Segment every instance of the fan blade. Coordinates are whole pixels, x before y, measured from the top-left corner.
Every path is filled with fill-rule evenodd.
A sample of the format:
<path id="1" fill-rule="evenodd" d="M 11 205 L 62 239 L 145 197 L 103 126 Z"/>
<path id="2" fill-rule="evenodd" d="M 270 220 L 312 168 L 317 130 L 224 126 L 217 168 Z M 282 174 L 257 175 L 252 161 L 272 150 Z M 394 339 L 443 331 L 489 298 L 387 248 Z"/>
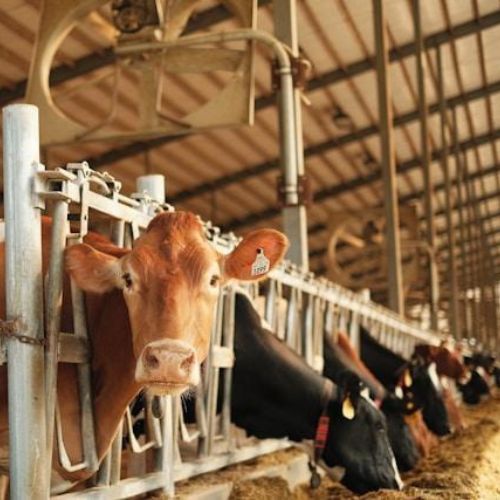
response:
<path id="1" fill-rule="evenodd" d="M 366 244 L 365 244 L 364 240 L 357 236 L 351 233 L 345 232 L 347 231 L 342 231 L 338 236 L 339 240 L 340 240 L 352 246 L 360 249 L 364 248 Z"/>
<path id="2" fill-rule="evenodd" d="M 242 50 L 238 50 L 223 48 L 196 48 L 174 47 L 166 52 L 163 56 L 163 66 L 166 72 L 173 73 L 198 73 L 212 71 L 226 71 L 233 72 L 237 71 L 242 62 L 246 52 Z"/>

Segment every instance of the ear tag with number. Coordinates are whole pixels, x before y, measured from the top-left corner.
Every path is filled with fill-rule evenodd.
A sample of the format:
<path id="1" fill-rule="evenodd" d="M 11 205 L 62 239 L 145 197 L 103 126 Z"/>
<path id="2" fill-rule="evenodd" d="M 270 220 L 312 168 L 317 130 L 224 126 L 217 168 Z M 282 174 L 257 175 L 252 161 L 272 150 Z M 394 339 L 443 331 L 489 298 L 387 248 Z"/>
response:
<path id="1" fill-rule="evenodd" d="M 405 387 L 410 387 L 412 384 L 412 378 L 409 370 L 407 369 L 404 374 L 404 383 Z"/>
<path id="2" fill-rule="evenodd" d="M 404 395 L 402 388 L 400 386 L 396 386 L 395 390 L 395 394 L 399 399 L 403 399 Z"/>
<path id="3" fill-rule="evenodd" d="M 257 276 L 265 274 L 269 271 L 270 267 L 270 262 L 268 258 L 264 255 L 264 251 L 262 248 L 258 248 L 256 257 L 252 265 L 251 270 L 251 276 Z"/>
<path id="4" fill-rule="evenodd" d="M 346 419 L 351 420 L 354 418 L 355 414 L 355 410 L 353 405 L 349 396 L 347 396 L 344 400 L 342 406 L 342 414 Z"/>

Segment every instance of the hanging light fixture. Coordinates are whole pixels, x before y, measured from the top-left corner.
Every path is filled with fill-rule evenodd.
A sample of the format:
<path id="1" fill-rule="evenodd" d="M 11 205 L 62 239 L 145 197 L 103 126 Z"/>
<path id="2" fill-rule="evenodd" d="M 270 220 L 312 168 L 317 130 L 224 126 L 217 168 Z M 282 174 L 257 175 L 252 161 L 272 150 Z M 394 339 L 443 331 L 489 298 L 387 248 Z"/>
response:
<path id="1" fill-rule="evenodd" d="M 351 117 L 347 114 L 345 112 L 340 106 L 335 106 L 332 113 L 332 119 L 334 123 L 338 128 L 343 129 L 348 129 L 352 128 L 353 124 Z"/>

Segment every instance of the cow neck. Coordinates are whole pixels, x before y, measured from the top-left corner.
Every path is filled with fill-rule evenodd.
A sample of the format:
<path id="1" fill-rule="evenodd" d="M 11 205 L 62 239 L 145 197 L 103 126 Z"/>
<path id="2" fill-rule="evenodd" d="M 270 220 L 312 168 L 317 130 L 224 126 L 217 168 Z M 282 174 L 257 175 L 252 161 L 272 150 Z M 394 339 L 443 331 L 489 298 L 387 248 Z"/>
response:
<path id="1" fill-rule="evenodd" d="M 141 389 L 140 385 L 135 382 L 135 367 L 136 363 L 132 345 L 132 335 L 128 315 L 128 311 L 121 291 L 116 290 L 99 298 L 89 295 L 86 300 L 93 355 L 92 360 L 92 373 L 95 421 L 95 430 L 99 459 L 101 459 L 109 448 L 128 405 Z"/>
<path id="2" fill-rule="evenodd" d="M 260 318 L 247 298 L 238 295 L 236 302 L 235 352 L 236 362 L 233 371 L 234 382 L 233 387 L 233 406 L 242 426 L 261 437 L 281 437 L 286 436 L 295 441 L 306 439 L 314 439 L 319 418 L 324 408 L 336 395 L 336 391 L 332 390 L 326 405 L 324 395 L 325 379 L 308 366 L 302 358 L 272 334 L 260 326 Z"/>

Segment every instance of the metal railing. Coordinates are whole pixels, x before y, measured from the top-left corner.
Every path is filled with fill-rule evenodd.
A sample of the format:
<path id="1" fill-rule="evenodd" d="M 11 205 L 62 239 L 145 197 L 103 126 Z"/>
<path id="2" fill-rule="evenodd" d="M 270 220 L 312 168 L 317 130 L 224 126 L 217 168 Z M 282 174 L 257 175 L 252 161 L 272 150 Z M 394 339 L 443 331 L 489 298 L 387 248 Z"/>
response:
<path id="1" fill-rule="evenodd" d="M 10 459 L 12 499 L 48 498 L 53 443 L 57 444 L 57 460 L 67 472 L 86 468 L 94 473 L 94 487 L 83 491 L 61 494 L 56 498 L 123 498 L 158 489 L 172 495 L 176 481 L 289 446 L 286 440 L 254 441 L 241 446 L 235 441 L 231 419 L 231 388 L 233 355 L 235 287 L 225 287 L 219 297 L 208 360 L 204 363 L 202 381 L 195 394 L 195 424 L 185 424 L 179 397 L 145 398 L 146 440 L 135 437 L 132 413 L 127 411 L 109 452 L 99 465 L 97 458 L 91 388 L 90 358 L 82 291 L 72 286 L 74 333 L 60 331 L 63 273 L 63 252 L 66 245 L 81 241 L 91 224 L 99 224 L 117 245 L 129 246 L 158 212 L 174 208 L 148 196 L 144 189 L 161 198 L 164 188 L 148 176 L 140 180 L 138 194 L 127 197 L 120 193 L 121 184 L 109 175 L 93 171 L 86 163 L 69 164 L 64 168 L 46 171 L 38 161 L 37 108 L 27 105 L 14 105 L 4 109 L 4 153 L 7 320 L 22 320 L 22 335 L 31 338 L 29 342 L 7 339 L 7 355 L 3 352 L 2 362 L 8 362 Z M 371 332 L 381 343 L 407 357 L 417 342 L 438 343 L 439 336 L 420 329 L 363 297 L 285 262 L 272 272 L 265 283 L 249 286 L 247 290 L 276 334 L 305 358 L 314 369 L 321 371 L 323 363 L 322 342 L 325 331 L 346 330 L 356 346 L 360 324 Z M 72 363 L 77 366 L 82 413 L 81 430 L 84 451 L 82 463 L 71 463 L 64 444 L 63 422 L 59 415 L 56 385 L 59 362 Z M 144 456 L 146 449 L 155 454 L 151 472 L 121 479 L 122 433 L 127 433 L 130 454 Z M 52 219 L 52 244 L 45 289 L 45 308 L 41 308 L 43 291 L 41 236 L 41 214 L 46 204 Z M 218 251 L 226 254 L 239 242 L 234 234 L 222 234 L 218 228 L 205 222 L 206 235 Z M 220 381 L 224 381 L 222 399 L 218 401 Z"/>

